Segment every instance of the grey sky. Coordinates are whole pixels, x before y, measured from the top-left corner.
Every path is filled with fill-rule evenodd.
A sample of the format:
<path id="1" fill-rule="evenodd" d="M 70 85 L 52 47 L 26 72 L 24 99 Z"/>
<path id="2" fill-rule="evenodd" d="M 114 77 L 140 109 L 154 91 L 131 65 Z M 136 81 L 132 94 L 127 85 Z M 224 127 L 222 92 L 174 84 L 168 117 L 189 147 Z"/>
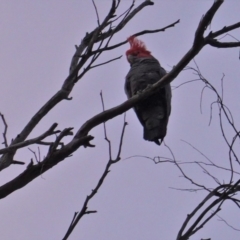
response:
<path id="1" fill-rule="evenodd" d="M 0 110 L 5 116 L 9 125 L 8 134 L 8 142 L 16 136 L 32 116 L 61 86 L 67 76 L 75 44 L 79 44 L 85 33 L 93 30 L 96 26 L 96 15 L 91 1 L 73 0 L 69 1 L 47 0 L 36 1 L 26 0 L 17 1 L 11 0 L 1 0 L 0 5 L 0 44 L 1 94 Z M 112 239 L 116 240 L 129 239 L 140 240 L 175 239 L 178 231 L 186 216 L 206 196 L 204 192 L 192 193 L 177 191 L 168 187 L 187 188 L 193 187 L 180 176 L 180 172 L 172 164 L 163 164 L 155 165 L 152 161 L 139 157 L 124 159 L 133 155 L 154 156 L 170 156 L 168 149 L 143 140 L 141 126 L 132 109 L 126 113 L 128 124 L 125 135 L 121 161 L 113 167 L 103 186 L 88 207 L 99 212 L 84 217 L 69 239 Z M 0 202 L 1 223 L 0 228 L 2 240 L 27 240 L 60 239 L 64 236 L 75 211 L 79 211 L 86 196 L 96 184 L 108 159 L 108 150 L 101 125 L 89 133 L 94 136 L 95 149 L 80 148 L 73 156 L 47 172 L 20 190 L 15 192 Z M 215 108 L 212 123 L 209 127 L 210 105 L 215 98 L 213 93 L 206 91 L 203 98 L 203 114 L 200 113 L 200 96 L 203 84 L 199 82 L 185 85 L 173 91 L 172 112 L 165 141 L 170 146 L 179 161 L 199 161 L 204 159 L 180 139 L 186 140 L 202 151 L 212 160 L 224 166 L 228 166 L 228 150 L 221 136 L 218 116 Z M 113 39 L 114 44 L 141 30 L 161 28 L 180 19 L 180 24 L 162 33 L 141 36 L 149 49 L 168 72 L 175 65 L 191 46 L 196 28 L 202 16 L 214 1 L 180 0 L 156 0 L 154 6 L 145 8 L 118 34 Z M 100 56 L 99 63 L 123 54 L 121 59 L 90 71 L 75 87 L 71 95 L 74 100 L 62 102 L 48 114 L 29 137 L 35 137 L 45 131 L 55 122 L 59 123 L 59 129 L 74 127 L 74 132 L 88 119 L 101 111 L 100 93 L 102 89 L 106 108 L 110 108 L 125 101 L 126 97 L 123 89 L 124 79 L 129 69 L 125 56 L 128 44 Z M 225 101 L 232 111 L 237 127 L 240 119 L 239 112 L 240 104 L 238 100 L 240 85 L 239 78 L 240 74 L 238 49 L 220 49 L 205 47 L 195 59 L 205 77 L 220 91 L 220 78 L 225 74 L 224 87 Z M 218 30 L 225 26 L 239 21 L 240 0 L 231 0 L 223 4 L 217 13 L 211 25 L 211 30 Z M 211 238 L 220 240 L 229 239 L 239 239 L 239 233 L 230 229 L 223 223 L 214 218 L 206 227 L 191 239 Z M 112 141 L 114 154 L 116 154 L 124 116 L 120 116 L 107 123 L 108 136 Z M 234 204 L 226 204 L 220 214 L 233 225 L 239 228 L 239 212 Z M 216 188 L 215 183 L 196 167 L 189 165 L 184 167 L 187 174 L 200 182 Z M 2 171 L 0 175 L 1 185 L 21 173 L 26 166 L 17 165 Z M 96 1 L 101 20 L 106 16 L 111 0 Z M 176 86 L 195 77 L 190 71 L 181 73 L 171 85 Z M 33 156 L 27 149 L 22 149 L 15 158 L 28 163 Z M 229 181 L 229 175 L 225 172 L 215 172 L 221 181 Z M 123 0 L 121 6 L 122 11 L 128 7 L 131 1 Z M 236 38 L 240 39 L 239 30 L 232 33 Z M 46 149 L 41 147 L 42 157 L 46 153 Z M 37 151 L 37 147 L 32 145 L 31 149 Z"/>

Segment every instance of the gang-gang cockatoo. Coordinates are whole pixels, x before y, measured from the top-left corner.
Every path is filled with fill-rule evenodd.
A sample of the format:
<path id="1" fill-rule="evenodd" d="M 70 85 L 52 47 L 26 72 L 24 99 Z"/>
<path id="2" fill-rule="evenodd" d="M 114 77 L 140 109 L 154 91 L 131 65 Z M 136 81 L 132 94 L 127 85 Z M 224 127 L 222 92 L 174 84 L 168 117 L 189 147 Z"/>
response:
<path id="1" fill-rule="evenodd" d="M 151 55 L 151 52 L 147 50 L 145 44 L 134 36 L 128 37 L 128 41 L 130 44 L 130 49 L 126 51 L 126 55 L 127 59 L 130 64 L 131 68 L 126 77 L 125 86 L 125 91 L 128 99 L 137 94 L 143 90 L 147 87 L 159 81 L 166 73 L 165 69 L 161 67 L 159 61 Z M 170 83 L 161 88 L 153 95 L 143 100 L 133 107 L 138 118 L 144 129 L 144 133 L 143 136 L 145 140 L 152 141 L 159 145 L 160 145 L 166 135 L 168 121 L 171 110 L 171 90 Z"/>

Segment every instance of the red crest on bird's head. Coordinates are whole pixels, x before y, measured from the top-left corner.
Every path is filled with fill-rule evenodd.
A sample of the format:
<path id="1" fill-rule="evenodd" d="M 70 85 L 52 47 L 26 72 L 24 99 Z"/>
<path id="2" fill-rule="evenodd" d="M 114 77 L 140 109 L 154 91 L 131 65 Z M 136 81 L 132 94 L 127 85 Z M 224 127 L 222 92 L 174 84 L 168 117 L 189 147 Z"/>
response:
<path id="1" fill-rule="evenodd" d="M 151 52 L 147 50 L 145 45 L 144 42 L 143 42 L 135 37 L 136 36 L 131 36 L 127 39 L 130 45 L 130 49 L 126 51 L 126 55 L 128 56 L 129 55 L 133 55 L 139 57 L 147 57 L 151 56 Z"/>

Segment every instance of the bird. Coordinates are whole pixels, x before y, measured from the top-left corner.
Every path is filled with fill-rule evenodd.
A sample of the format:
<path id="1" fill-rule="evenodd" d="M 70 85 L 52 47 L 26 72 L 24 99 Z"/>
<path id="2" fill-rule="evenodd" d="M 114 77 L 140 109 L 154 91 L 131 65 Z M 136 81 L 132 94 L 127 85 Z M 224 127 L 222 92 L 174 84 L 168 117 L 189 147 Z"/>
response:
<path id="1" fill-rule="evenodd" d="M 166 70 L 162 67 L 157 59 L 151 55 L 151 53 L 146 47 L 145 43 L 137 38 L 136 36 L 131 36 L 126 40 L 130 43 L 130 48 L 126 52 L 126 57 L 130 65 L 130 69 L 127 75 L 126 74 L 124 89 L 128 99 L 135 95 L 140 93 L 146 88 L 157 82 L 164 76 L 167 74 Z M 172 97 L 170 84 L 166 84 L 157 91 L 157 92 L 136 104 L 133 108 L 139 120 L 143 127 L 143 138 L 148 141 L 154 142 L 158 145 L 160 145 L 166 135 L 168 122 L 171 111 L 171 97 Z"/>

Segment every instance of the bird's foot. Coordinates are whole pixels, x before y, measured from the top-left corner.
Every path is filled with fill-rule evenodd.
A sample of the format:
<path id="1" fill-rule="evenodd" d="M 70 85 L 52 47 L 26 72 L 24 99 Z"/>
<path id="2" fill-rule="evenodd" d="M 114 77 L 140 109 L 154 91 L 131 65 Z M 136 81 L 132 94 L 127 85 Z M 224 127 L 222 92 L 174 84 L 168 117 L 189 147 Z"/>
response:
<path id="1" fill-rule="evenodd" d="M 136 95 L 140 95 L 142 93 L 146 90 L 150 88 L 151 88 L 152 84 L 148 84 L 146 88 L 138 90 L 136 93 Z"/>

